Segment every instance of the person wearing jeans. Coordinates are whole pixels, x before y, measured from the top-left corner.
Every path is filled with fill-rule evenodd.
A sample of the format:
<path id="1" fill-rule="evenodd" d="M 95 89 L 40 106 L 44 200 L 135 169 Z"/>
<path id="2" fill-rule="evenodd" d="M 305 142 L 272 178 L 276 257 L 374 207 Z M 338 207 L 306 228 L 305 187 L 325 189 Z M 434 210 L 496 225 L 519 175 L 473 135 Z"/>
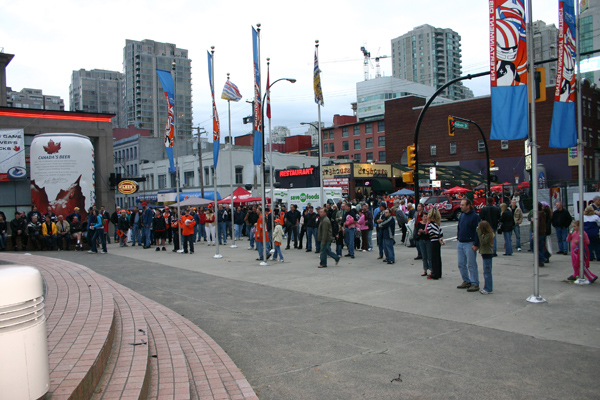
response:
<path id="1" fill-rule="evenodd" d="M 143 208 L 142 217 L 142 226 L 144 239 L 143 248 L 150 248 L 151 242 L 152 229 L 154 214 L 145 201 L 142 204 Z"/>
<path id="2" fill-rule="evenodd" d="M 514 219 L 513 231 L 515 235 L 517 251 L 521 251 L 521 233 L 520 226 L 523 221 L 523 214 L 522 209 L 518 206 L 516 198 L 511 201 L 510 211 L 512 211 Z"/>
<path id="3" fill-rule="evenodd" d="M 505 251 L 504 255 L 509 256 L 513 254 L 512 241 L 512 234 L 514 222 L 514 217 L 511 211 L 505 203 L 500 204 L 501 214 L 499 221 L 502 227 L 502 232 L 504 236 L 505 246 Z"/>
<path id="4" fill-rule="evenodd" d="M 468 198 L 461 201 L 461 209 L 462 213 L 458 221 L 457 240 L 458 266 L 463 282 L 456 288 L 461 289 L 466 289 L 470 292 L 479 291 L 479 278 L 476 257 L 476 253 L 479 248 L 479 240 L 476 230 L 478 225 L 481 220 L 473 208 L 472 203 Z"/>
<path id="5" fill-rule="evenodd" d="M 327 268 L 327 258 L 328 256 L 334 259 L 337 266 L 341 256 L 336 254 L 331 251 L 331 243 L 334 238 L 333 234 L 333 230 L 331 222 L 327 216 L 325 209 L 321 208 L 319 212 L 320 221 L 317 229 L 317 233 L 316 240 L 321 243 L 320 250 L 320 262 L 318 268 Z"/>
<path id="6" fill-rule="evenodd" d="M 563 208 L 562 202 L 556 202 L 556 208 L 552 215 L 551 222 L 555 229 L 557 237 L 559 250 L 556 254 L 562 254 L 567 255 L 569 248 L 567 240 L 568 230 L 572 221 L 572 218 L 569 212 Z"/>

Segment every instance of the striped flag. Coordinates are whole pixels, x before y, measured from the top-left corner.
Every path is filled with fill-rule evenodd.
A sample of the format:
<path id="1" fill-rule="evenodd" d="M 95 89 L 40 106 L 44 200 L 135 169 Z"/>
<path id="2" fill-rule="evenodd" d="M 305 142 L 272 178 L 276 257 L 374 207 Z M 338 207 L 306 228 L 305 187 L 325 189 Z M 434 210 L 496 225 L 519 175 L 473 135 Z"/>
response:
<path id="1" fill-rule="evenodd" d="M 157 74 L 161 83 L 167 101 L 168 115 L 165 131 L 165 135 L 164 139 L 167 155 L 169 159 L 169 172 L 174 173 L 176 169 L 173 156 L 173 149 L 175 137 L 174 116 L 174 82 L 171 73 L 168 71 L 157 69 Z"/>
<path id="2" fill-rule="evenodd" d="M 322 106 L 324 105 L 323 96 L 321 85 L 320 74 L 321 70 L 319 69 L 318 60 L 318 51 L 319 50 L 315 49 L 314 66 L 314 74 L 313 79 L 314 89 L 315 101 L 318 105 Z"/>
<path id="3" fill-rule="evenodd" d="M 224 86 L 221 98 L 226 100 L 231 101 L 237 102 L 242 99 L 242 96 L 237 86 L 231 82 L 228 78 Z"/>
<path id="4" fill-rule="evenodd" d="M 217 166 L 219 153 L 220 131 L 219 117 L 218 116 L 215 100 L 214 90 L 213 73 L 213 64 L 214 60 L 210 52 L 207 51 L 208 57 L 208 67 L 210 87 L 212 100 L 213 122 L 213 153 L 214 167 L 216 171 Z"/>
<path id="5" fill-rule="evenodd" d="M 489 18 L 490 32 L 491 89 L 492 123 L 490 138 L 494 140 L 508 140 L 523 139 L 528 136 L 527 57 L 526 16 L 524 0 L 490 0 L 490 14 Z"/>
<path id="6" fill-rule="evenodd" d="M 575 68 L 576 62 L 576 32 L 576 20 L 573 0 L 559 0 L 559 32 L 558 55 L 558 63 L 554 105 L 550 135 L 549 146 L 555 148 L 565 148 L 577 146 L 577 132 L 575 102 L 576 82 Z"/>

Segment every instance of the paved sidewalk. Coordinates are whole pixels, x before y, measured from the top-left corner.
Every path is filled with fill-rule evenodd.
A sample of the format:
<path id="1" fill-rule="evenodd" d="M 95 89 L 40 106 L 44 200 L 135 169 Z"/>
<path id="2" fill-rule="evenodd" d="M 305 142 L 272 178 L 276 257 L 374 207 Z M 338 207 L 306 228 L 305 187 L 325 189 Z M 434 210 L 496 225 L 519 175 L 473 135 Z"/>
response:
<path id="1" fill-rule="evenodd" d="M 455 243 L 443 247 L 443 280 L 432 281 L 420 276 L 422 268 L 414 249 L 396 245 L 396 265 L 386 265 L 377 260 L 377 252 L 357 253 L 355 260 L 344 256 L 338 267 L 330 260 L 329 268 L 317 270 L 318 254 L 295 250 L 284 251 L 286 262 L 260 266 L 255 251 L 247 250 L 248 241 L 241 241 L 237 249 L 221 246 L 222 259 L 214 259 L 215 248 L 199 244 L 194 255 L 110 246 L 108 255 L 67 252 L 44 253 L 78 262 L 182 314 L 201 328 L 226 350 L 262 399 L 316 399 L 479 398 L 597 398 L 596 369 L 600 362 L 599 284 L 582 287 L 562 282 L 571 272 L 570 257 L 557 255 L 540 272 L 541 295 L 548 300 L 548 304 L 531 304 L 524 301 L 533 291 L 532 253 L 516 253 L 511 257 L 500 256 L 494 259 L 494 294 L 487 296 L 454 288 L 461 282 L 456 263 Z M 598 273 L 600 263 L 592 263 L 592 271 Z M 478 257 L 481 281 L 481 261 Z"/>

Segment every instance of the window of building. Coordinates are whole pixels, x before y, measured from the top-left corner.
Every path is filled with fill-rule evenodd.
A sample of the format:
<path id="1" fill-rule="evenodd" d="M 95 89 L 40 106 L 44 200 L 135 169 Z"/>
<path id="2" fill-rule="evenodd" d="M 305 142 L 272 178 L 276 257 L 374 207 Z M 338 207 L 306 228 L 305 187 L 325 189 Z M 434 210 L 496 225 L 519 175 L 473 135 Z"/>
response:
<path id="1" fill-rule="evenodd" d="M 385 147 L 385 136 L 379 136 L 378 139 L 378 147 Z"/>
<path id="2" fill-rule="evenodd" d="M 355 161 L 359 161 L 359 163 L 361 159 L 361 155 L 360 153 L 356 153 L 355 155 L 354 153 L 354 159 Z"/>
<path id="3" fill-rule="evenodd" d="M 210 174 L 211 168 L 209 167 L 204 167 L 204 185 L 210 186 L 212 183 L 210 179 L 211 175 Z"/>
<path id="4" fill-rule="evenodd" d="M 133 158 L 136 159 L 137 159 L 137 147 L 134 147 L 133 150 L 134 154 Z"/>
<path id="5" fill-rule="evenodd" d="M 171 183 L 170 187 L 176 187 L 177 185 L 177 181 L 176 183 L 177 177 L 177 173 L 175 172 L 171 173 L 170 174 L 170 183 Z M 181 182 L 180 183 L 181 185 Z"/>
<path id="6" fill-rule="evenodd" d="M 381 162 L 386 162 L 386 152 L 384 151 L 379 151 L 379 157 L 378 161 Z"/>
<path id="7" fill-rule="evenodd" d="M 342 144 L 342 151 L 349 151 L 349 142 L 347 141 L 343 141 Z"/>
<path id="8" fill-rule="evenodd" d="M 242 184 L 243 182 L 243 166 L 236 166 L 235 169 L 235 183 L 238 184 Z"/>
<path id="9" fill-rule="evenodd" d="M 184 171 L 184 186 L 193 186 L 194 184 L 194 171 Z"/>
<path id="10" fill-rule="evenodd" d="M 501 140 L 501 150 L 508 150 L 509 146 L 508 140 Z"/>
<path id="11" fill-rule="evenodd" d="M 431 145 L 430 148 L 430 154 L 431 156 L 435 156 L 437 153 L 437 146 L 435 145 Z"/>
<path id="12" fill-rule="evenodd" d="M 342 137 L 348 137 L 348 127 L 343 127 L 342 130 Z"/>
<path id="13" fill-rule="evenodd" d="M 160 175 L 158 175 L 158 189 L 162 189 L 166 188 L 167 184 L 166 183 L 166 175 L 162 174 Z"/>
<path id="14" fill-rule="evenodd" d="M 360 150 L 360 139 L 356 139 L 355 141 L 354 139 L 354 150 Z"/>
<path id="15" fill-rule="evenodd" d="M 478 139 L 478 152 L 484 152 L 485 150 L 485 145 L 484 140 L 480 139 L 479 141 Z"/>
<path id="16" fill-rule="evenodd" d="M 457 151 L 456 142 L 450 142 L 450 154 L 453 155 L 457 154 Z"/>
<path id="17" fill-rule="evenodd" d="M 383 121 L 379 121 L 378 124 L 378 132 L 384 132 L 385 130 L 385 122 Z M 599 114 L 600 116 L 600 112 L 599 110 Z M 600 105 L 599 108 L 600 110 Z M 600 117 L 599 118 L 600 120 Z"/>
<path id="18" fill-rule="evenodd" d="M 353 128 L 353 132 L 354 136 L 359 136 L 360 134 L 360 125 L 355 125 Z"/>
<path id="19" fill-rule="evenodd" d="M 368 162 L 372 162 L 373 160 L 373 152 L 367 152 L 366 155 L 366 161 Z"/>
<path id="20" fill-rule="evenodd" d="M 334 153 L 334 143 L 329 143 L 329 151 L 330 153 Z"/>
<path id="21" fill-rule="evenodd" d="M 372 134 L 372 125 L 371 123 L 367 123 L 365 126 L 365 133 L 368 134 Z"/>
<path id="22" fill-rule="evenodd" d="M 370 138 L 366 138 L 366 144 L 365 148 L 369 149 L 373 147 L 373 139 L 371 136 Z"/>

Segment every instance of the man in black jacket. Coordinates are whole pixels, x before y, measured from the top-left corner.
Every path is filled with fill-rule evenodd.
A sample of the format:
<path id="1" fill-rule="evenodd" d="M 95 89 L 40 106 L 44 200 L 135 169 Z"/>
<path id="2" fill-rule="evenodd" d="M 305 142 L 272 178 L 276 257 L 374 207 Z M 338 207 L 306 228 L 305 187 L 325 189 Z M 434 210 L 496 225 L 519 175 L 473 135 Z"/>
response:
<path id="1" fill-rule="evenodd" d="M 497 232 L 498 227 L 498 223 L 501 215 L 500 211 L 498 207 L 494 205 L 494 197 L 487 197 L 487 206 L 483 207 L 479 214 L 481 220 L 484 220 L 488 222 L 492 228 L 494 232 Z M 496 235 L 494 235 L 493 244 L 493 257 L 497 256 L 497 244 Z"/>
<path id="2" fill-rule="evenodd" d="M 556 233 L 558 242 L 559 250 L 556 254 L 561 254 L 568 255 L 568 245 L 566 240 L 568 233 L 568 229 L 572 221 L 572 218 L 569 212 L 563 208 L 562 202 L 556 202 L 556 208 L 553 213 L 551 221 L 552 226 L 554 226 Z"/>
<path id="3" fill-rule="evenodd" d="M 294 241 L 294 248 L 298 248 L 298 227 L 301 215 L 297 209 L 297 205 L 291 205 L 291 209 L 284 216 L 286 227 L 289 223 L 290 228 L 289 230 L 286 249 L 290 249 L 290 244 L 292 236 Z"/>
<path id="4" fill-rule="evenodd" d="M 12 233 L 11 238 L 11 242 L 13 247 L 15 251 L 18 250 L 16 241 L 17 237 L 21 236 L 21 249 L 24 250 L 26 249 L 28 241 L 27 228 L 27 220 L 24 213 L 17 212 L 15 212 L 15 217 L 10 223 L 11 231 Z"/>

